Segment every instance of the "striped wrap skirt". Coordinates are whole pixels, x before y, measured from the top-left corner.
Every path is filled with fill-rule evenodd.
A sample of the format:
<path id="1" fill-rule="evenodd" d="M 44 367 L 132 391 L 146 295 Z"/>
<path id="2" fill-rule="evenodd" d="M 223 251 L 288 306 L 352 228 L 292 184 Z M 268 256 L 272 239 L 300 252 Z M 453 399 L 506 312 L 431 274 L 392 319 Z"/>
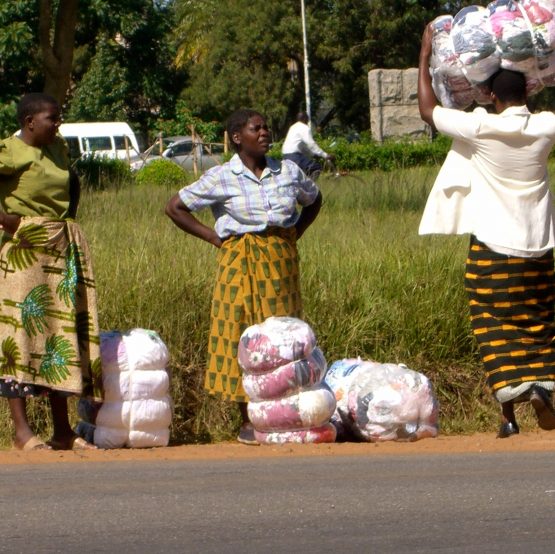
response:
<path id="1" fill-rule="evenodd" d="M 270 316 L 283 316 L 302 317 L 302 307 L 299 280 L 299 270 L 295 228 L 281 228 L 273 227 L 262 233 L 249 233 L 227 239 L 219 251 L 217 277 L 213 295 L 211 311 L 211 325 L 208 348 L 208 360 L 204 386 L 208 392 L 236 402 L 248 402 L 248 397 L 243 388 L 240 368 L 237 356 L 240 337 L 247 327 L 262 322 Z"/>
<path id="2" fill-rule="evenodd" d="M 515 257 L 496 253 L 472 236 L 466 265 L 465 286 L 470 303 L 471 326 L 478 343 L 487 378 L 487 383 L 499 401 L 513 400 L 527 391 L 536 382 L 551 390 L 555 379 L 555 345 L 554 304 L 555 294 L 553 250 L 538 258 Z"/>

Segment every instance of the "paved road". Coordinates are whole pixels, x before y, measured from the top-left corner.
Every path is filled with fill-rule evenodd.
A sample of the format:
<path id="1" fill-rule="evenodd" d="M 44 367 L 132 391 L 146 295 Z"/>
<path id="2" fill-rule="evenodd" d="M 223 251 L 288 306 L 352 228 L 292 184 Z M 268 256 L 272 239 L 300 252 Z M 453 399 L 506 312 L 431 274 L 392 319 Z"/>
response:
<path id="1" fill-rule="evenodd" d="M 65 552 L 168 553 L 339 553 L 413 553 L 448 552 L 523 553 L 530 554 L 555 552 L 555 458 L 553 453 L 503 454 L 460 455 L 270 459 L 228 461 L 134 462 L 20 465 L 0 467 L 0 551 L 43 553 Z"/>

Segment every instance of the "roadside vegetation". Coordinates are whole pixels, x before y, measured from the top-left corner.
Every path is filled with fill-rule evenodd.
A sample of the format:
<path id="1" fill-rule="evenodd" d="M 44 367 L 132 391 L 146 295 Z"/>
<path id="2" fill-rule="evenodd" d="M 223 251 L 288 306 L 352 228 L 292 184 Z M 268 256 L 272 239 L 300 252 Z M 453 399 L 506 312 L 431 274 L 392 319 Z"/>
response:
<path id="1" fill-rule="evenodd" d="M 464 433 L 497 429 L 497 409 L 485 387 L 481 366 L 468 321 L 466 299 L 462 284 L 468 237 L 419 237 L 417 231 L 420 215 L 438 167 L 419 167 L 389 171 L 355 172 L 339 177 L 324 174 L 319 181 L 325 198 L 320 216 L 300 242 L 302 288 L 306 320 L 312 325 L 329 363 L 345 357 L 360 357 L 385 362 L 404 363 L 431 378 L 441 405 L 441 432 Z M 209 245 L 183 234 L 163 214 L 165 202 L 177 189 L 167 186 L 136 186 L 130 180 L 83 191 L 79 217 L 91 244 L 97 281 L 101 328 L 126 330 L 137 326 L 157 331 L 171 350 L 172 393 L 175 408 L 171 440 L 178 442 L 211 442 L 233 437 L 238 423 L 237 415 L 223 402 L 206 397 L 202 388 L 211 294 L 215 269 L 215 250 Z M 12 437 L 6 401 L 0 404 L 1 444 L 7 447 Z M 49 417 L 42 400 L 31 400 L 30 416 L 37 422 Z M 526 410 L 520 417 L 526 426 L 528 414 Z"/>

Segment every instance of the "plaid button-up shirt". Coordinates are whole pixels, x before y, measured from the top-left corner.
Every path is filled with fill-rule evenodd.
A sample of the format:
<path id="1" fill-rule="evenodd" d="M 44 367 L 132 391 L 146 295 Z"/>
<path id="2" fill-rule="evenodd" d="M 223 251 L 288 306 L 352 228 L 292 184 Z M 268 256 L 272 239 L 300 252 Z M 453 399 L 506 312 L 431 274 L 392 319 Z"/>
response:
<path id="1" fill-rule="evenodd" d="M 209 170 L 196 182 L 180 190 L 179 195 L 183 203 L 193 212 L 210 206 L 215 220 L 215 229 L 219 237 L 223 239 L 233 235 L 240 235 L 250 232 L 259 232 L 274 226 L 287 228 L 295 225 L 299 216 L 297 205 L 308 206 L 316 200 L 319 190 L 315 183 L 307 177 L 296 164 L 287 160 L 279 161 L 267 157 L 267 166 L 259 179 L 245 166 L 237 154 L 228 162 Z"/>

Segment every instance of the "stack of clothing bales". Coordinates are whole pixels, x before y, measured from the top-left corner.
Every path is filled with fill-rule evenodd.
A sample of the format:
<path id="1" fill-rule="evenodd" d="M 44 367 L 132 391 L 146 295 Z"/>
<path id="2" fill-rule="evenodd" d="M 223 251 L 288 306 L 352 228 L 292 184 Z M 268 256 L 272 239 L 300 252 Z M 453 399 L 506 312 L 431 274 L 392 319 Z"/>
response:
<path id="1" fill-rule="evenodd" d="M 438 432 L 438 404 L 429 381 L 425 376 L 402 365 L 392 364 L 383 364 L 358 358 L 340 360 L 332 364 L 326 373 L 325 382 L 334 392 L 337 403 L 336 411 L 332 417 L 332 421 L 338 430 L 338 439 L 354 438 L 370 442 L 387 441 L 412 441 L 428 437 L 436 437 Z"/>
<path id="2" fill-rule="evenodd" d="M 139 448 L 168 445 L 172 412 L 169 392 L 170 382 L 166 367 L 170 358 L 167 347 L 156 332 L 138 328 L 126 332 L 112 331 L 101 334 L 101 352 L 104 393 L 104 402 L 98 407 L 80 404 L 79 413 L 88 425 L 81 425 L 77 430 L 78 434 L 89 433 L 85 438 L 91 438 L 99 448 L 120 448 L 124 447 Z"/>
<path id="3" fill-rule="evenodd" d="M 529 95 L 539 92 L 543 87 L 555 85 L 555 0 L 496 0 L 485 7 L 469 6 L 462 9 L 453 17 L 445 15 L 437 18 L 432 22 L 434 29 L 430 67 L 433 89 L 444 107 L 463 109 L 474 103 L 486 104 L 491 102 L 489 95 L 488 80 L 500 67 L 525 73 Z"/>
<path id="4" fill-rule="evenodd" d="M 334 442 L 336 435 L 335 427 L 329 421 L 335 409 L 335 398 L 332 392 L 322 381 L 327 368 L 327 363 L 321 350 L 317 347 L 315 335 L 309 325 L 299 319 L 290 317 L 270 317 L 261 324 L 250 326 L 241 336 L 238 352 L 239 363 L 243 370 L 243 386 L 249 397 L 248 413 L 255 430 L 255 437 L 261 444 L 271 444 L 291 442 L 300 443 Z"/>

